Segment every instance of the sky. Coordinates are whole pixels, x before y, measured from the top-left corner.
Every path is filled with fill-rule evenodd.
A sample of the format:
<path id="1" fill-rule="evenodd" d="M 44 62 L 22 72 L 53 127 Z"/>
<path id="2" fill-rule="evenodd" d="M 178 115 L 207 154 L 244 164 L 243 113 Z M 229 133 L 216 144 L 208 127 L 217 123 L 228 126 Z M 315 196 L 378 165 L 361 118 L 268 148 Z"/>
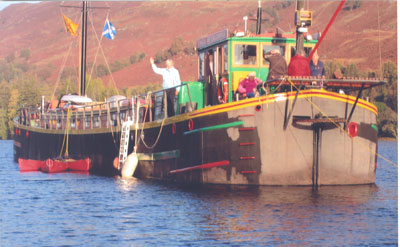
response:
<path id="1" fill-rule="evenodd" d="M 8 6 L 12 4 L 21 3 L 37 3 L 41 1 L 0 1 L 0 11 L 7 7 Z"/>

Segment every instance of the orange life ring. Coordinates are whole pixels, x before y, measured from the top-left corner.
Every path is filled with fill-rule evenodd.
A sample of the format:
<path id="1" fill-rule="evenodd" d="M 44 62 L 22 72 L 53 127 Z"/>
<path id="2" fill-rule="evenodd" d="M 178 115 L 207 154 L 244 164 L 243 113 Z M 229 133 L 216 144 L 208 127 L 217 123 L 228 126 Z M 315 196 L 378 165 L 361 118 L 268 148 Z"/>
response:
<path id="1" fill-rule="evenodd" d="M 113 161 L 113 167 L 116 169 L 118 169 L 119 163 L 119 157 L 115 157 Z"/>
<path id="2" fill-rule="evenodd" d="M 220 80 L 220 84 L 218 88 L 218 99 L 219 103 L 226 103 L 228 102 L 229 92 L 229 85 L 228 80 L 224 77 L 223 76 Z"/>

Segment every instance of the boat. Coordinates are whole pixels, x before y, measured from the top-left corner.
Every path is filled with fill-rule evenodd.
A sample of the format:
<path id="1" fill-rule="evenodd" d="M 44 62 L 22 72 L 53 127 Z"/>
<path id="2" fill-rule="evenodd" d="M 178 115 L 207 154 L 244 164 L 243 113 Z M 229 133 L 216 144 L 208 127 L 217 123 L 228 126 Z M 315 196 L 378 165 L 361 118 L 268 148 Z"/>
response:
<path id="1" fill-rule="evenodd" d="M 19 167 L 21 172 L 32 171 L 39 171 L 44 164 L 46 162 L 42 160 L 35 160 L 25 159 L 19 158 L 18 161 Z"/>
<path id="2" fill-rule="evenodd" d="M 43 164 L 42 162 L 41 170 L 46 173 L 56 173 L 70 171 L 74 171 L 87 172 L 90 170 L 91 166 L 91 162 L 89 158 L 78 160 L 73 159 L 69 158 L 58 158 L 56 159 L 47 159 Z"/>
<path id="3" fill-rule="evenodd" d="M 41 170 L 42 172 L 49 173 L 58 173 L 67 171 L 68 167 L 68 164 L 62 160 L 52 159 L 47 159 L 45 163 L 42 165 Z"/>
<path id="4" fill-rule="evenodd" d="M 266 80 L 270 65 L 263 60 L 263 53 L 279 48 L 288 62 L 295 50 L 303 50 L 309 57 L 323 39 L 305 39 L 304 29 L 311 24 L 311 12 L 302 10 L 305 1 L 298 1 L 296 13 L 297 33 L 261 33 L 261 8 L 260 3 L 257 13 L 257 32 L 253 34 L 247 30 L 235 32 L 225 30 L 200 38 L 196 43 L 199 63 L 198 81 L 182 82 L 176 104 L 176 115 L 168 118 L 166 113 L 165 94 L 163 90 L 133 97 L 129 99 L 119 98 L 114 102 L 89 103 L 66 109 L 46 110 L 43 106 L 39 109 L 22 108 L 20 114 L 14 121 L 14 141 L 15 159 L 51 159 L 64 150 L 65 129 L 71 126 L 68 132 L 69 142 L 69 154 L 80 159 L 90 158 L 92 165 L 90 172 L 109 176 L 118 175 L 130 164 L 130 160 L 135 163 L 127 174 L 142 179 L 151 179 L 190 184 L 290 185 L 299 186 L 342 185 L 368 184 L 375 183 L 378 141 L 377 107 L 362 96 L 363 91 L 386 83 L 382 78 L 326 78 L 285 76 L 274 80 Z M 256 97 L 242 99 L 236 93 L 240 80 L 246 77 L 249 72 L 254 72 L 263 82 Z M 81 75 L 81 95 L 85 95 L 85 77 Z M 323 81 L 323 87 L 313 85 Z M 134 155 L 134 159 L 127 158 L 127 154 Z"/>
<path id="5" fill-rule="evenodd" d="M 91 166 L 91 162 L 89 158 L 85 158 L 87 159 L 76 160 L 72 159 L 65 159 L 67 160 L 63 161 L 67 163 L 68 170 L 73 171 L 78 171 L 87 172 L 90 170 Z"/>

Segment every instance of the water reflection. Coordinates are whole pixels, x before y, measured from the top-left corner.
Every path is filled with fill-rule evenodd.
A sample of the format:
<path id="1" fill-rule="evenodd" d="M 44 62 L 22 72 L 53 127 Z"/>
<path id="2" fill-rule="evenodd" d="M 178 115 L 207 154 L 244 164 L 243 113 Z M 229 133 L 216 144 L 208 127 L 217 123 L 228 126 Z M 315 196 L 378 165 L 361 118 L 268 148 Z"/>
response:
<path id="1" fill-rule="evenodd" d="M 210 237 L 220 240 L 233 239 L 249 240 L 265 242 L 267 239 L 270 244 L 284 244 L 288 239 L 295 239 L 300 244 L 306 242 L 322 229 L 327 230 L 331 224 L 333 228 L 340 227 L 340 222 L 348 222 L 349 216 L 359 214 L 358 217 L 362 217 L 359 213 L 363 205 L 371 199 L 379 190 L 376 185 L 366 185 L 364 186 L 325 186 L 316 191 L 309 187 L 256 187 L 234 186 L 218 186 L 186 187 L 181 189 L 189 193 L 196 199 L 197 207 L 194 211 L 205 213 L 201 224 L 205 224 L 206 231 L 202 231 L 199 238 Z M 351 225 L 359 223 L 355 220 Z M 351 237 L 351 232 L 345 237 Z"/>
<path id="2" fill-rule="evenodd" d="M 116 182 L 117 188 L 121 190 L 122 191 L 128 192 L 134 190 L 137 186 L 139 181 L 137 178 L 131 177 L 127 178 L 123 178 L 119 176 L 115 176 L 114 178 Z"/>

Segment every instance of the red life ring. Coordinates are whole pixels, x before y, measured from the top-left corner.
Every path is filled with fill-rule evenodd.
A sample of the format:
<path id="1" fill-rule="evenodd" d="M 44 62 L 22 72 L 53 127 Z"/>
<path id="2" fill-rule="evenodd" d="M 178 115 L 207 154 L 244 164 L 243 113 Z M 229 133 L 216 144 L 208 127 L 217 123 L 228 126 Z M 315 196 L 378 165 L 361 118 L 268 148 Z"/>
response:
<path id="1" fill-rule="evenodd" d="M 359 127 L 357 123 L 353 122 L 351 122 L 348 126 L 348 135 L 353 138 L 357 136 L 358 135 L 358 131 Z"/>
<path id="2" fill-rule="evenodd" d="M 218 99 L 219 103 L 226 103 L 228 102 L 229 92 L 229 84 L 227 79 L 223 77 L 222 77 L 220 81 L 220 86 L 218 88 Z"/>
<path id="3" fill-rule="evenodd" d="M 176 125 L 174 122 L 172 125 L 172 134 L 175 134 L 176 132 Z"/>
<path id="4" fill-rule="evenodd" d="M 191 118 L 188 122 L 188 127 L 190 131 L 193 130 L 194 124 L 193 125 L 193 121 Z"/>

